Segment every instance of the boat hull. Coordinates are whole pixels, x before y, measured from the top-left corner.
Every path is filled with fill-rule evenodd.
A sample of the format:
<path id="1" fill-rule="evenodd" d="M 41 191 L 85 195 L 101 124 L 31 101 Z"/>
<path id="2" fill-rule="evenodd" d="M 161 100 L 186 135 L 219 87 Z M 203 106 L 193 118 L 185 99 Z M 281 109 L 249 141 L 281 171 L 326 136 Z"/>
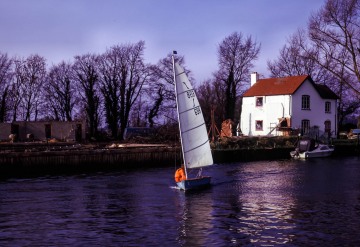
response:
<path id="1" fill-rule="evenodd" d="M 210 186 L 211 182 L 211 177 L 209 176 L 202 176 L 202 177 L 190 179 L 187 179 L 180 182 L 177 182 L 177 186 L 182 190 L 190 190 L 196 189 L 203 188 L 207 186 Z"/>
<path id="2" fill-rule="evenodd" d="M 312 151 L 296 152 L 298 151 L 291 151 L 290 154 L 291 157 L 297 159 L 303 159 L 316 158 L 327 157 L 331 155 L 334 151 L 334 148 L 329 146 L 322 145 L 322 147 L 314 150 Z"/>

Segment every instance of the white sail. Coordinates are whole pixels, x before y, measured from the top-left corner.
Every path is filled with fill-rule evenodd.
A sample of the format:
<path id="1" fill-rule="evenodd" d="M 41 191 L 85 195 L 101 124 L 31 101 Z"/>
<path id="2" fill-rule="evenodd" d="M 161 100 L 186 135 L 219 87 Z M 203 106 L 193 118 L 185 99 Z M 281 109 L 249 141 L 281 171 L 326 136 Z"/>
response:
<path id="1" fill-rule="evenodd" d="M 203 116 L 202 111 L 194 90 L 183 69 L 177 62 L 174 66 L 175 72 L 175 77 L 178 111 L 179 118 L 183 152 L 184 154 L 184 162 L 187 168 L 194 168 L 212 165 L 213 161 L 208 137 L 206 127 Z"/>

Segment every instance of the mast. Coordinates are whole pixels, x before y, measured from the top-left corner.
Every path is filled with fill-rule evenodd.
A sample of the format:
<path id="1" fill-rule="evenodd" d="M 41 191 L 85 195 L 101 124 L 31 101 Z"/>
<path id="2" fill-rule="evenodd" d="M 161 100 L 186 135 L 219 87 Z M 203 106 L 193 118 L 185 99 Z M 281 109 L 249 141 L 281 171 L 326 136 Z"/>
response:
<path id="1" fill-rule="evenodd" d="M 183 158 L 184 164 L 185 175 L 187 179 L 187 170 L 185 156 L 183 148 L 182 134 L 181 129 L 181 123 L 179 113 L 178 101 L 177 88 L 176 78 L 175 65 L 175 55 L 178 53 L 175 51 L 174 50 L 172 55 L 173 73 L 173 77 L 175 89 L 176 105 L 178 121 L 179 129 L 180 138 L 181 146 L 181 150 Z"/>

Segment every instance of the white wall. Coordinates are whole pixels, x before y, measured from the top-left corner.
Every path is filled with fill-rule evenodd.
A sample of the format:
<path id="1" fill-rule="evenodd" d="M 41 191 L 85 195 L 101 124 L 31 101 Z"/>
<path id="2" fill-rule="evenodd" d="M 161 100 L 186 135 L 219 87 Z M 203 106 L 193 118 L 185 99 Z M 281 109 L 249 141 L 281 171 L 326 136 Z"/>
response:
<path id="1" fill-rule="evenodd" d="M 290 95 L 280 95 L 276 96 L 263 96 L 263 107 L 256 107 L 256 97 L 244 97 L 243 99 L 241 119 L 241 130 L 244 135 L 254 136 L 263 135 L 268 135 L 272 128 L 276 126 L 279 122 L 279 118 L 286 117 L 290 116 Z M 263 131 L 256 130 L 255 126 L 257 120 L 263 120 Z M 270 135 L 278 135 L 282 133 L 276 133 L 275 129 Z"/>
<path id="2" fill-rule="evenodd" d="M 293 107 L 292 128 L 301 128 L 301 122 L 304 118 L 310 120 L 310 126 L 319 126 L 320 135 L 324 134 L 325 128 L 324 122 L 327 120 L 331 120 L 331 126 L 332 136 L 335 137 L 337 132 L 337 121 L 336 117 L 337 105 L 337 101 L 328 99 L 322 99 L 313 86 L 310 82 L 306 81 L 295 93 L 292 100 L 293 102 Z M 301 107 L 302 99 L 302 95 L 310 95 L 310 110 L 302 110 Z M 325 113 L 325 101 L 331 102 L 331 113 Z"/>

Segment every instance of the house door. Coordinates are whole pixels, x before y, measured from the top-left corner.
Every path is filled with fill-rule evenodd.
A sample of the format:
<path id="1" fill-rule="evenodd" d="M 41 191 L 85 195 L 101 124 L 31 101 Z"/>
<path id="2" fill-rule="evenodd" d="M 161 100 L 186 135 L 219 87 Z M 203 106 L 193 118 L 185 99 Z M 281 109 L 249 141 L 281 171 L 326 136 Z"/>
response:
<path id="1" fill-rule="evenodd" d="M 302 119 L 301 126 L 301 133 L 302 135 L 306 135 L 309 134 L 310 126 L 310 120 L 304 119 L 303 121 Z"/>
<path id="2" fill-rule="evenodd" d="M 330 137 L 331 137 L 331 121 L 327 120 L 324 122 L 325 127 L 324 128 L 325 136 Z"/>
<path id="3" fill-rule="evenodd" d="M 45 138 L 50 139 L 51 137 L 51 124 L 45 124 Z"/>

